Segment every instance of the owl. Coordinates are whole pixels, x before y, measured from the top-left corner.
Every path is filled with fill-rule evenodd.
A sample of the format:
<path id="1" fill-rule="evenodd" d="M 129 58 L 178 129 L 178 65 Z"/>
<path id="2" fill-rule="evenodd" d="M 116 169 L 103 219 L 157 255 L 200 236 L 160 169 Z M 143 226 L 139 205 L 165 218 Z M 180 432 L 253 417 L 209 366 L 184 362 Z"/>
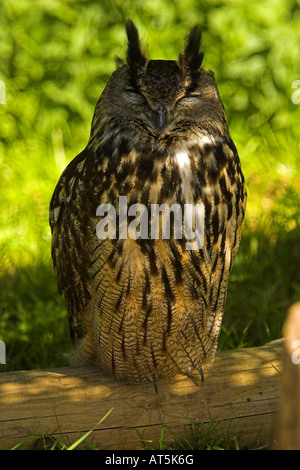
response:
<path id="1" fill-rule="evenodd" d="M 60 177 L 50 203 L 50 223 L 52 234 L 52 256 L 60 293 L 65 297 L 75 364 L 94 364 L 118 380 L 143 383 L 178 374 L 191 375 L 196 370 L 202 374 L 212 364 L 217 346 L 225 305 L 228 282 L 234 259 L 238 250 L 246 203 L 246 191 L 238 153 L 229 132 L 225 112 L 213 74 L 202 67 L 201 34 L 199 26 L 195 26 L 187 36 L 177 60 L 149 60 L 134 23 L 129 19 L 126 24 L 127 40 L 127 55 L 123 61 L 119 61 L 96 105 L 86 148 L 70 162 Z"/>

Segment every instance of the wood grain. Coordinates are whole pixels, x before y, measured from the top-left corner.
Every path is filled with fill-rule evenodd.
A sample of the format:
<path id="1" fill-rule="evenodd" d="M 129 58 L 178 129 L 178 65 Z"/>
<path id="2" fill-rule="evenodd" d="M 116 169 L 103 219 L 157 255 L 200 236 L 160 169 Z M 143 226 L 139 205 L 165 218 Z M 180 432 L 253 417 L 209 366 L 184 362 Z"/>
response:
<path id="1" fill-rule="evenodd" d="M 9 449 L 34 432 L 34 436 L 26 443 L 25 448 L 32 448 L 37 436 L 48 433 L 58 437 L 63 433 L 72 443 L 83 433 L 97 426 L 92 435 L 94 444 L 103 449 L 136 449 L 145 448 L 138 435 L 142 435 L 152 448 L 157 448 L 162 425 L 166 426 L 179 437 L 184 436 L 184 425 L 199 420 L 204 423 L 209 423 L 210 419 L 222 421 L 218 429 L 234 428 L 235 435 L 241 434 L 240 442 L 247 447 L 259 446 L 268 443 L 278 402 L 278 381 L 282 364 L 281 353 L 283 345 L 279 342 L 274 342 L 262 347 L 219 352 L 216 356 L 213 368 L 205 372 L 204 383 L 200 382 L 200 375 L 189 378 L 179 375 L 170 380 L 162 380 L 158 382 L 158 393 L 156 394 L 153 384 L 143 385 L 134 385 L 117 382 L 113 379 L 104 375 L 95 367 L 71 367 L 49 370 L 35 370 L 4 373 L 0 375 L 0 449 Z M 96 426 L 99 421 L 112 408 L 114 409 L 101 425 Z"/>

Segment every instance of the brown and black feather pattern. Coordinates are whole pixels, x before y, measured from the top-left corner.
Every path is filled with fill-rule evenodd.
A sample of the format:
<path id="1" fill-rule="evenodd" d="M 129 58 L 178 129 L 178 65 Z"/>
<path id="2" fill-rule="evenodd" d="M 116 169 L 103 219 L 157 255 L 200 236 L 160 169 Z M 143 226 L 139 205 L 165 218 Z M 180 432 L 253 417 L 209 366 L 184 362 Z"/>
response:
<path id="1" fill-rule="evenodd" d="M 191 42 L 185 46 L 193 62 L 185 63 L 185 53 L 181 54 L 179 61 L 142 61 L 140 49 L 134 73 L 126 63 L 115 71 L 96 106 L 90 140 L 85 150 L 72 161 L 61 176 L 53 195 L 50 206 L 50 223 L 52 230 L 52 253 L 60 293 L 65 295 L 71 334 L 77 356 L 84 363 L 96 364 L 108 373 L 120 379 L 143 382 L 178 373 L 190 374 L 195 368 L 199 370 L 212 362 L 217 345 L 225 304 L 229 276 L 239 245 L 246 202 L 244 180 L 237 151 L 228 131 L 224 109 L 212 75 L 199 68 L 202 62 L 192 57 Z M 150 204 L 205 204 L 204 247 L 197 250 L 186 250 L 186 240 L 168 239 L 99 239 L 95 233 L 99 219 L 95 213 L 99 204 L 109 203 L 118 208 L 119 195 L 127 195 L 128 205 L 141 202 L 150 209 Z M 158 109 L 165 109 L 165 122 L 157 121 Z M 192 41 L 194 47 L 199 51 L 200 38 Z M 127 30 L 135 26 L 128 22 Z M 130 53 L 130 61 L 134 60 L 134 54 Z M 180 158 L 184 154 L 184 167 Z"/>

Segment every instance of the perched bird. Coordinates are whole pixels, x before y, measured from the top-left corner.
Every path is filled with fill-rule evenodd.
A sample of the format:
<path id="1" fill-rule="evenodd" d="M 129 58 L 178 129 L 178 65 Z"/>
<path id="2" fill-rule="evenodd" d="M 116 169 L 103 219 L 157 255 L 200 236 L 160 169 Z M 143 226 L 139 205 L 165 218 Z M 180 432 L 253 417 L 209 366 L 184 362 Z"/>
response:
<path id="1" fill-rule="evenodd" d="M 59 179 L 50 204 L 50 222 L 52 233 L 52 255 L 60 292 L 65 297 L 74 352 L 79 363 L 97 365 L 104 371 L 120 380 L 135 382 L 153 381 L 179 373 L 189 375 L 196 369 L 203 375 L 203 369 L 213 361 L 218 341 L 225 304 L 229 276 L 239 245 L 246 203 L 246 192 L 238 154 L 229 132 L 225 112 L 213 74 L 202 69 L 203 53 L 199 51 L 202 35 L 198 26 L 192 29 L 177 60 L 149 60 L 141 44 L 136 26 L 129 19 L 126 24 L 128 42 L 126 60 L 118 63 L 96 105 L 88 145 L 67 167 Z M 186 205 L 199 208 L 202 217 L 199 231 L 184 230 L 184 220 L 178 217 Z M 155 223 L 142 214 L 163 208 L 177 207 L 163 223 L 163 210 Z M 127 202 L 128 212 L 121 212 L 120 201 Z M 167 220 L 170 225 L 169 236 L 162 229 Z M 197 243 L 189 243 L 193 234 L 198 234 Z M 138 236 L 138 225 L 143 226 L 144 236 Z M 132 219 L 132 207 L 136 207 L 136 219 Z M 195 211 L 191 220 L 195 229 Z"/>

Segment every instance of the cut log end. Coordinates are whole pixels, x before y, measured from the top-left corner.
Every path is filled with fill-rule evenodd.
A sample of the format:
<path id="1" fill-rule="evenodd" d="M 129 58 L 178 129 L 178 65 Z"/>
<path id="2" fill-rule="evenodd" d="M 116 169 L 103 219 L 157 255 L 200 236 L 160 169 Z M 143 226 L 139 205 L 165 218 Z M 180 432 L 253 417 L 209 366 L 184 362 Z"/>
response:
<path id="1" fill-rule="evenodd" d="M 278 410 L 271 447 L 272 449 L 287 450 L 300 450 L 300 301 L 289 309 L 286 321 L 283 328 L 283 334 L 285 339 L 283 353 L 283 370 L 281 375 L 279 387 L 280 399 L 278 405 Z"/>

